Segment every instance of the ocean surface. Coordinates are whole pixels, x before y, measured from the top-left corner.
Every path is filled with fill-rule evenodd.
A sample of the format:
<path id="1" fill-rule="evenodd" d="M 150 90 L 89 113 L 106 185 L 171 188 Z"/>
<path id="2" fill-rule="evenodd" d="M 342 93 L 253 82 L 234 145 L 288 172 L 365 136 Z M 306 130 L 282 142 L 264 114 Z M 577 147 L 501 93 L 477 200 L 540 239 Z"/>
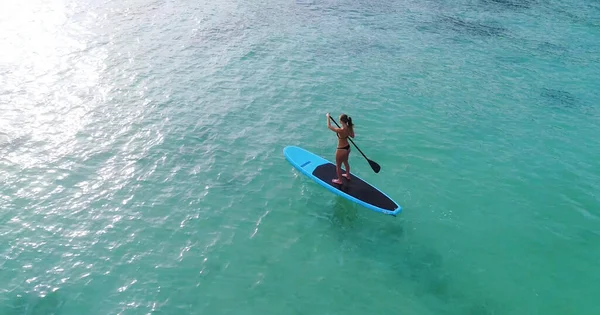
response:
<path id="1" fill-rule="evenodd" d="M 255 1 L 93 0 L 7 0 L 0 3 L 0 315 L 35 314 L 464 314 L 600 314 L 600 2 L 588 0 L 424 0 Z M 337 139 L 326 127 L 326 112 L 335 117 L 347 112 L 354 120 L 358 148 L 382 167 L 376 174 L 353 146 L 350 158 L 352 172 L 384 191 L 404 208 L 397 217 L 377 213 L 338 197 L 295 170 L 282 156 L 285 145 L 298 145 L 333 161 Z"/>

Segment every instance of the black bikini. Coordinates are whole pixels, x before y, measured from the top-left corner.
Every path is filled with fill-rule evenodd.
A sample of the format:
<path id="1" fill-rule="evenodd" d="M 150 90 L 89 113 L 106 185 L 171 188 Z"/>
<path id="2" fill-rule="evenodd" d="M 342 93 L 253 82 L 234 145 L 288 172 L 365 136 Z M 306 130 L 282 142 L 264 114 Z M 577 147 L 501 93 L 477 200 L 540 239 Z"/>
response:
<path id="1" fill-rule="evenodd" d="M 341 147 L 336 148 L 338 149 L 349 150 L 350 146 L 349 144 L 347 146 Z M 336 132 L 337 137 L 341 139 L 338 132 L 337 134 Z M 342 139 L 346 139 L 349 137 L 346 137 Z"/>

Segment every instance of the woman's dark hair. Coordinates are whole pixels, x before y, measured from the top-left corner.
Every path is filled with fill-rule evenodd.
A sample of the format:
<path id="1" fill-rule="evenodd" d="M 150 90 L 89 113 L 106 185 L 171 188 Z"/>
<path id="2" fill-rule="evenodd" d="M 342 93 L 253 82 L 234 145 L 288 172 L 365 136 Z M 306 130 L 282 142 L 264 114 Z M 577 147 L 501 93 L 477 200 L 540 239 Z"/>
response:
<path id="1" fill-rule="evenodd" d="M 346 123 L 349 127 L 353 127 L 352 118 L 350 117 L 346 114 L 342 114 L 342 115 L 340 119 L 342 122 Z"/>

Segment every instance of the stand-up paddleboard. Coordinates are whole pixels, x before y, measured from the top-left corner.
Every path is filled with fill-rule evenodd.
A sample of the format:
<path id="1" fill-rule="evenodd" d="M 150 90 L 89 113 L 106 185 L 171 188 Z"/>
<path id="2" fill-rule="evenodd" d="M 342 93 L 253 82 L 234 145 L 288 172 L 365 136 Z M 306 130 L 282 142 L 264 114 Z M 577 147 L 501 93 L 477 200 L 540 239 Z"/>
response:
<path id="1" fill-rule="evenodd" d="M 347 180 L 344 176 L 342 184 L 336 184 L 331 181 L 337 177 L 335 164 L 327 160 L 304 149 L 294 146 L 286 146 L 283 151 L 286 158 L 293 166 L 305 175 L 332 192 L 347 199 L 374 211 L 395 216 L 401 211 L 401 207 L 388 196 L 376 188 L 355 175 L 351 173 L 351 180 Z M 345 174 L 345 169 L 341 171 Z"/>

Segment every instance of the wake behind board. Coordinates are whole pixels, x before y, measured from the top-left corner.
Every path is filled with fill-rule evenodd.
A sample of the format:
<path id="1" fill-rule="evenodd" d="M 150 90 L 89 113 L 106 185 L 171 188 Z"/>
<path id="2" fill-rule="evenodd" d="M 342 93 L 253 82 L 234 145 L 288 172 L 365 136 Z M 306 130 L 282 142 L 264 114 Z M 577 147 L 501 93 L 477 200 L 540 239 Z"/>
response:
<path id="1" fill-rule="evenodd" d="M 387 195 L 370 184 L 353 174 L 351 174 L 351 180 L 347 180 L 344 176 L 342 184 L 336 184 L 331 181 L 337 177 L 335 164 L 311 152 L 296 146 L 286 146 L 283 151 L 285 157 L 294 167 L 317 183 L 338 195 L 363 206 L 371 210 L 386 214 L 395 215 L 401 211 L 401 207 Z M 345 174 L 345 169 L 341 171 Z"/>

